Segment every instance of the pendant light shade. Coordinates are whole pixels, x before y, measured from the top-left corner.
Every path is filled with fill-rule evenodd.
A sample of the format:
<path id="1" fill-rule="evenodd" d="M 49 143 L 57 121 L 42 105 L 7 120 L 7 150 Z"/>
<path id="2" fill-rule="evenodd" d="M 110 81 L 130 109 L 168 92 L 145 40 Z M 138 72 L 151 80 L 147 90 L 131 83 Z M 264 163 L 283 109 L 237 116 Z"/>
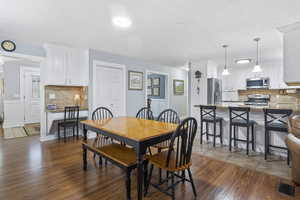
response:
<path id="1" fill-rule="evenodd" d="M 260 38 L 256 38 L 253 40 L 257 43 L 256 56 L 256 62 L 254 67 L 253 68 L 252 72 L 257 73 L 261 72 L 262 70 L 261 66 L 259 64 L 259 49 L 258 44 L 260 40 Z"/>
<path id="2" fill-rule="evenodd" d="M 230 73 L 227 67 L 227 49 L 228 45 L 223 45 L 222 47 L 224 48 L 225 52 L 225 61 L 224 68 L 222 74 L 224 76 L 230 75 Z"/>

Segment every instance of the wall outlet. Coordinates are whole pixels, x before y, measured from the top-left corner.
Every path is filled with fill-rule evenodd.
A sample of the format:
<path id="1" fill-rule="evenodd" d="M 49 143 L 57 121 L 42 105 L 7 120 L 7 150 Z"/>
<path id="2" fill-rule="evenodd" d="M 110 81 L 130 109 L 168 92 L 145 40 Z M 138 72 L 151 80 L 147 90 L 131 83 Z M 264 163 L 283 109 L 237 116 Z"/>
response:
<path id="1" fill-rule="evenodd" d="M 53 100 L 54 98 L 55 100 L 56 96 L 54 93 L 50 93 L 49 95 L 49 99 Z"/>

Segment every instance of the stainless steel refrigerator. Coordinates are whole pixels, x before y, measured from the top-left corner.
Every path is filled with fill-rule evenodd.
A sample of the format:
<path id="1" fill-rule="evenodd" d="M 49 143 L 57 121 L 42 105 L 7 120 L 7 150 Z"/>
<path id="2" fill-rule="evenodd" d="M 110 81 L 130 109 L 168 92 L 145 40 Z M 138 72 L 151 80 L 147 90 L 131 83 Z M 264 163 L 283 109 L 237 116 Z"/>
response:
<path id="1" fill-rule="evenodd" d="M 207 81 L 207 104 L 214 104 L 221 103 L 222 99 L 222 89 L 221 80 L 216 78 L 208 78 Z"/>

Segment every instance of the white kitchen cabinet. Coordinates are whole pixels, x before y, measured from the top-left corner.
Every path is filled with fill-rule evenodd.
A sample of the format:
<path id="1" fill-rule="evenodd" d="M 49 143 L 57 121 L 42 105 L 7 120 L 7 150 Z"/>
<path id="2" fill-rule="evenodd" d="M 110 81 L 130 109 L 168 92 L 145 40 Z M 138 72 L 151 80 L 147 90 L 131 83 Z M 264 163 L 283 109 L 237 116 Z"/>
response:
<path id="1" fill-rule="evenodd" d="M 284 81 L 285 81 L 287 85 L 300 85 L 300 64 L 299 66 L 300 60 L 300 23 L 290 25 L 286 26 L 279 29 L 283 34 L 283 50 L 284 64 L 283 69 Z"/>
<path id="2" fill-rule="evenodd" d="M 88 63 L 83 62 L 86 55 L 83 51 L 78 49 L 47 44 L 45 46 L 47 57 L 46 56 L 45 73 L 46 71 L 45 80 L 45 85 L 81 85 L 85 86 L 89 84 L 87 82 L 88 78 L 88 71 L 82 68 L 88 68 Z"/>

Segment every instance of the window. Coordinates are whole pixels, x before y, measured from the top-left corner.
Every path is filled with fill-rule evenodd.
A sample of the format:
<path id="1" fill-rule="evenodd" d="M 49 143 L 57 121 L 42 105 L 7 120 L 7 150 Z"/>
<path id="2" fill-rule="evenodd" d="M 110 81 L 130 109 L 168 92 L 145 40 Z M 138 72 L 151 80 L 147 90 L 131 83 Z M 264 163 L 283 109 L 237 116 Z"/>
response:
<path id="1" fill-rule="evenodd" d="M 36 75 L 32 75 L 32 98 L 40 98 L 40 76 Z"/>

